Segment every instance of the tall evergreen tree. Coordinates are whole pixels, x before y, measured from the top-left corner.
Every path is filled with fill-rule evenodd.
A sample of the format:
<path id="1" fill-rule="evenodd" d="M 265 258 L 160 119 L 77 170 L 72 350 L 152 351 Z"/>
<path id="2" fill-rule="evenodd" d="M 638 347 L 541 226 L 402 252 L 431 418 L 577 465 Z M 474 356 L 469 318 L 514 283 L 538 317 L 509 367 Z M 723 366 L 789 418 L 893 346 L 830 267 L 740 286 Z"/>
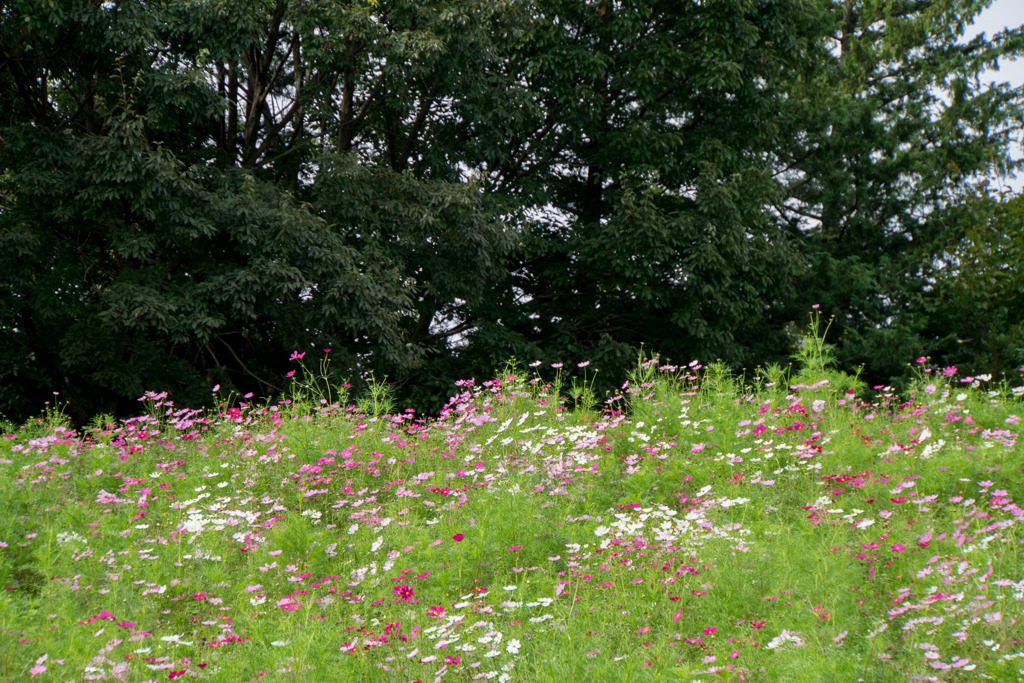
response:
<path id="1" fill-rule="evenodd" d="M 677 359 L 722 357 L 737 364 L 785 352 L 787 339 L 782 328 L 765 328 L 764 319 L 784 300 L 799 262 L 791 241 L 774 221 L 768 208 L 777 194 L 772 180 L 771 151 L 781 142 L 775 113 L 782 105 L 788 85 L 817 46 L 820 18 L 809 4 L 799 1 L 686 3 L 649 1 L 591 2 L 545 0 L 535 3 L 530 28 L 508 57 L 510 98 L 522 105 L 497 126 L 486 127 L 467 121 L 467 135 L 485 159 L 479 171 L 489 187 L 512 192 L 531 210 L 522 249 L 511 270 L 511 280 L 476 314 L 481 326 L 465 355 L 538 357 L 593 360 L 613 377 L 634 361 L 641 344 Z"/>
<path id="2" fill-rule="evenodd" d="M 829 339 L 839 343 L 840 358 L 850 370 L 862 364 L 873 379 L 883 381 L 902 373 L 910 356 L 934 349 L 928 329 L 938 301 L 933 284 L 947 264 L 950 245 L 959 241 L 966 226 L 959 208 L 988 174 L 1013 170 L 1012 143 L 1020 133 L 1022 90 L 981 81 L 983 71 L 1024 50 L 1024 36 L 1019 29 L 965 41 L 965 30 L 991 0 L 826 0 L 823 4 L 830 26 L 817 67 L 792 85 L 781 118 L 787 143 L 779 147 L 778 178 L 787 198 L 774 208 L 799 243 L 808 268 L 798 281 L 791 318 L 814 302 L 836 317 Z"/>
<path id="3" fill-rule="evenodd" d="M 937 278 L 933 290 L 933 306 L 929 311 L 928 324 L 921 334 L 927 341 L 926 352 L 935 364 L 958 367 L 962 374 L 990 374 L 997 378 L 1005 377 L 1018 386 L 1024 366 L 1024 229 L 1024 194 L 1006 193 L 996 197 L 979 191 L 975 196 L 966 198 L 950 216 L 963 228 L 961 241 L 949 249 L 944 268 Z"/>

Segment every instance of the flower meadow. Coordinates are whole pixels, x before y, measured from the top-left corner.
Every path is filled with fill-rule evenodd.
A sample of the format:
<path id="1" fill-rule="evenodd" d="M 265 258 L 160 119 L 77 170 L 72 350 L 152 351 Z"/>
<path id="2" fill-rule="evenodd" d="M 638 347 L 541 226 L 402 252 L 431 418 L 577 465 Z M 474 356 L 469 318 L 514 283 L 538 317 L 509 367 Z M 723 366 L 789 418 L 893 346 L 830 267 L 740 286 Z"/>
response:
<path id="1" fill-rule="evenodd" d="M 887 388 L 859 392 L 855 379 L 812 364 L 790 377 L 777 369 L 746 383 L 721 369 L 642 362 L 620 394 L 598 405 L 583 384 L 563 391 L 562 374 L 545 383 L 537 369 L 514 368 L 489 381 L 462 380 L 440 416 L 429 420 L 388 408 L 380 393 L 351 407 L 338 394 L 304 391 L 271 403 L 224 400 L 213 410 L 180 409 L 158 393 L 146 394 L 140 416 L 73 432 L 54 413 L 6 433 L 0 441 L 0 676 L 3 680 L 448 681 L 492 680 L 879 681 L 1023 680 L 1024 668 L 1024 453 L 1018 439 L 1022 390 L 920 362 L 918 384 L 903 397 Z"/>

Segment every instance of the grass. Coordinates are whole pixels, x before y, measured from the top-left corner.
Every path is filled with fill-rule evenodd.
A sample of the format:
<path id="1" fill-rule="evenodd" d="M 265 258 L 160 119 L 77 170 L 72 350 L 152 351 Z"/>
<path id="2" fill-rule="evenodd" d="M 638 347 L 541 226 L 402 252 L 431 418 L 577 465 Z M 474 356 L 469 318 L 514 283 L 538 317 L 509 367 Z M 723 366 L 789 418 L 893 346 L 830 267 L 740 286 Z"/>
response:
<path id="1" fill-rule="evenodd" d="M 206 679 L 232 681 L 308 680 L 883 681 L 1021 680 L 1024 676 L 1024 529 L 1024 453 L 1017 439 L 1022 389 L 995 387 L 920 363 L 920 380 L 909 398 L 881 388 L 871 402 L 855 397 L 856 379 L 835 374 L 821 359 L 828 349 L 805 347 L 801 372 L 789 379 L 776 367 L 746 386 L 720 367 L 639 365 L 622 397 L 598 406 L 580 382 L 568 390 L 512 367 L 495 381 L 461 383 L 441 418 L 424 422 L 410 413 L 392 413 L 382 384 L 355 408 L 328 399 L 346 397 L 304 369 L 291 397 L 266 406 L 226 400 L 214 411 L 179 410 L 159 394 L 148 394 L 141 417 L 73 432 L 56 412 L 6 433 L 0 447 L 0 679 L 45 681 Z"/>

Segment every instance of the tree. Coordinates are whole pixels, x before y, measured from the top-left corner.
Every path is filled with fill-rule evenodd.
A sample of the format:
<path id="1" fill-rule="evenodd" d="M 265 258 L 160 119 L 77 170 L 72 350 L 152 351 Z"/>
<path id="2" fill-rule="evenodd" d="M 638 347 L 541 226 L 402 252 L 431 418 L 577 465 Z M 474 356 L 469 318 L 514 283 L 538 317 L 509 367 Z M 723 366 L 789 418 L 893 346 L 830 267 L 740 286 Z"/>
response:
<path id="1" fill-rule="evenodd" d="M 20 418 L 55 390 L 80 421 L 98 410 L 115 410 L 147 389 L 170 389 L 181 399 L 197 405 L 216 382 L 265 395 L 279 393 L 289 351 L 314 345 L 333 348 L 342 369 L 357 373 L 369 359 L 386 367 L 412 368 L 424 354 L 431 313 L 424 309 L 466 294 L 486 278 L 454 281 L 446 265 L 471 259 L 475 276 L 512 240 L 494 218 L 494 203 L 460 182 L 454 161 L 430 157 L 433 108 L 454 84 L 430 81 L 431 94 L 417 90 L 453 50 L 431 33 L 446 22 L 450 38 L 478 7 L 420 3 L 274 2 L 125 2 L 67 1 L 4 4 L 0 168 L 4 168 L 0 222 L 4 354 L 0 375 L 7 390 L 0 410 Z M 408 62 L 422 52 L 423 73 L 395 92 L 402 78 L 385 65 Z M 359 107 L 330 122 L 330 105 L 338 97 Z M 340 50 L 333 50 L 327 24 L 339 29 Z M 375 169 L 355 172 L 339 153 Z M 405 203 L 386 196 L 399 189 L 413 194 Z M 469 232 L 460 244 L 450 233 Z M 341 180 L 358 180 L 340 190 Z M 367 216 L 378 207 L 384 217 Z"/>
<path id="2" fill-rule="evenodd" d="M 773 117 L 794 74 L 817 44 L 816 17 L 803 2 L 586 2 L 546 0 L 534 4 L 529 29 L 508 54 L 507 98 L 520 105 L 487 127 L 467 119 L 465 136 L 483 160 L 477 172 L 491 190 L 509 192 L 529 208 L 527 229 L 508 281 L 494 290 L 490 299 L 466 313 L 479 327 L 461 356 L 488 368 L 509 355 L 550 360 L 593 360 L 612 379 L 634 361 L 641 344 L 676 359 L 721 357 L 737 364 L 786 353 L 788 339 L 781 327 L 764 329 L 763 320 L 785 299 L 798 262 L 791 242 L 766 210 L 777 192 L 771 178 L 770 151 L 780 142 Z"/>
<path id="3" fill-rule="evenodd" d="M 0 410 L 19 419 L 57 391 L 80 421 L 98 411 L 128 410 L 146 389 L 169 389 L 180 402 L 200 404 L 215 383 L 267 397 L 279 393 L 291 351 L 330 348 L 340 375 L 357 380 L 370 372 L 391 377 L 420 408 L 434 405 L 455 375 L 492 374 L 508 357 L 593 361 L 613 381 L 633 362 L 641 346 L 678 361 L 721 358 L 735 366 L 782 359 L 791 351 L 792 327 L 812 302 L 839 315 L 833 339 L 847 365 L 869 362 L 876 377 L 897 372 L 909 350 L 933 340 L 938 276 L 966 226 L 954 211 L 975 176 L 1012 165 L 1007 150 L 1020 116 L 1020 93 L 976 82 L 982 67 L 1022 50 L 1020 31 L 960 44 L 964 23 L 987 3 L 965 0 L 722 0 L 688 3 L 666 0 L 404 0 L 22 0 L 3 4 L 0 19 Z"/>
<path id="4" fill-rule="evenodd" d="M 945 268 L 935 284 L 935 305 L 929 316 L 929 326 L 921 333 L 927 344 L 926 350 L 936 364 L 957 366 L 962 373 L 1005 375 L 1014 383 L 1020 380 L 1019 370 L 1024 364 L 1024 233 L 1020 230 L 1024 221 L 1024 194 L 1006 194 L 997 198 L 981 193 L 963 202 L 955 212 L 960 223 L 966 226 L 963 239 L 948 255 Z"/>
<path id="5" fill-rule="evenodd" d="M 979 78 L 986 68 L 1023 51 L 1024 37 L 1019 29 L 963 41 L 967 25 L 990 1 L 969 0 L 827 0 L 821 4 L 828 18 L 830 49 L 817 55 L 819 66 L 792 84 L 782 114 L 785 144 L 777 150 L 777 178 L 786 198 L 774 208 L 798 243 L 807 267 L 796 285 L 791 318 L 815 302 L 837 317 L 829 332 L 846 370 L 864 364 L 868 378 L 884 382 L 904 371 L 908 359 L 929 350 L 928 329 L 936 306 L 934 282 L 941 277 L 949 248 L 964 236 L 958 211 L 985 176 L 1014 169 L 1010 147 L 1020 130 L 1022 92 L 1006 85 L 983 84 Z"/>

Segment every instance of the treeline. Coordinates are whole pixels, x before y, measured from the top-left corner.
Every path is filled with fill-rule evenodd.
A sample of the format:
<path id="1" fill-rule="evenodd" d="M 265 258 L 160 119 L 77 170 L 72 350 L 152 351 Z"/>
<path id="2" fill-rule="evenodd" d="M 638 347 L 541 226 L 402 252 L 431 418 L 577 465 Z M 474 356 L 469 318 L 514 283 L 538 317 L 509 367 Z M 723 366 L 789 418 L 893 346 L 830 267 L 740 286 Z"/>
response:
<path id="1" fill-rule="evenodd" d="M 1010 153 L 1024 114 L 1021 91 L 979 80 L 985 69 L 1024 51 L 1020 29 L 964 41 L 965 26 L 988 2 L 945 0 L 22 0 L 0 4 L 0 414 L 21 420 L 56 397 L 78 421 L 100 412 L 131 412 L 145 390 L 168 390 L 180 404 L 201 405 L 215 384 L 266 397 L 284 390 L 291 352 L 330 350 L 338 378 L 388 377 L 403 404 L 434 409 L 457 377 L 492 375 L 505 360 L 591 361 L 610 386 L 644 348 L 676 361 L 721 359 L 737 368 L 787 360 L 812 303 L 836 319 L 828 332 L 843 367 L 888 382 L 918 355 L 999 373 L 1024 363 L 1021 200 L 986 190 L 981 179 L 1016 167 Z"/>

